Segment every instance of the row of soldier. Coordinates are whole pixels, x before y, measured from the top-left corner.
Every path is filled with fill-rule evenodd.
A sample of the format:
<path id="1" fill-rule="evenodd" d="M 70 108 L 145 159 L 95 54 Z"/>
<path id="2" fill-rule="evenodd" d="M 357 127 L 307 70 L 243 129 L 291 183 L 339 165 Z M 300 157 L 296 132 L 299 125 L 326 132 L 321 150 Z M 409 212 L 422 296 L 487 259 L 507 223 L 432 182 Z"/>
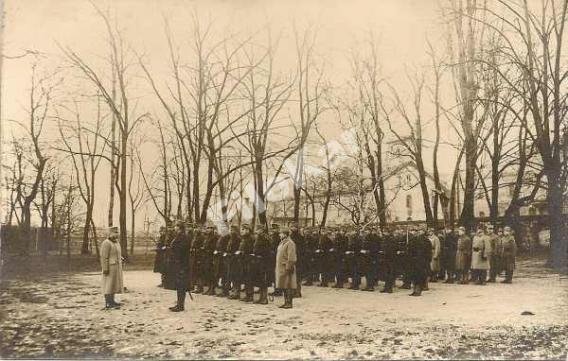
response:
<path id="1" fill-rule="evenodd" d="M 462 226 L 455 230 L 446 228 L 438 232 L 430 228 L 407 226 L 381 231 L 378 227 L 370 226 L 359 229 L 329 228 L 322 229 L 290 227 L 290 236 L 297 248 L 296 272 L 298 281 L 295 297 L 301 297 L 301 285 L 312 285 L 316 283 L 323 287 L 331 286 L 342 289 L 347 283 L 350 289 L 374 291 L 380 280 L 385 282 L 381 292 L 392 293 L 397 279 L 402 278 L 402 289 L 412 289 L 411 296 L 420 296 L 423 290 L 428 290 L 428 282 L 443 280 L 447 283 L 457 283 L 465 284 L 471 281 L 481 285 L 487 282 L 495 282 L 498 275 L 505 271 L 504 283 L 511 283 L 515 264 L 516 244 L 510 228 L 506 227 L 495 230 L 492 224 L 479 226 L 475 232 L 467 232 Z M 183 224 L 177 223 L 175 230 L 161 229 L 157 244 L 156 260 L 154 271 L 162 273 L 162 286 L 169 289 L 178 289 L 178 303 L 185 298 L 185 290 L 261 304 L 268 304 L 268 288 L 275 285 L 274 275 L 276 250 L 280 241 L 278 224 L 273 224 L 270 230 L 263 226 L 257 226 L 254 234 L 246 223 L 240 228 L 231 225 L 230 231 L 218 233 L 215 227 L 192 227 L 186 232 Z M 253 301 L 255 287 L 259 289 L 260 296 L 257 301 Z"/>

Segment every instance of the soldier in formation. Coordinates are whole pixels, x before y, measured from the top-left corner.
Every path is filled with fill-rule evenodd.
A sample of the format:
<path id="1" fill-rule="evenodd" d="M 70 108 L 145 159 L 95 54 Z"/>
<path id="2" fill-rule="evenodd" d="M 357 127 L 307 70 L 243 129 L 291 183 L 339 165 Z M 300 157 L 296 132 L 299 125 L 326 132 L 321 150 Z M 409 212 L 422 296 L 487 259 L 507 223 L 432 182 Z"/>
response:
<path id="1" fill-rule="evenodd" d="M 384 282 L 381 293 L 393 293 L 398 279 L 402 280 L 401 289 L 412 289 L 411 295 L 418 296 L 428 289 L 428 280 L 444 279 L 448 283 L 468 284 L 470 280 L 476 284 L 495 281 L 501 273 L 505 273 L 504 283 L 512 283 L 517 247 L 510 226 L 494 232 L 493 225 L 480 226 L 474 235 L 470 235 L 463 226 L 455 230 L 447 227 L 437 234 L 434 230 L 415 226 L 396 227 L 382 230 L 376 227 L 347 228 L 306 228 L 292 227 L 283 232 L 279 225 L 272 224 L 269 231 L 264 225 L 257 226 L 254 234 L 248 224 L 226 228 L 187 226 L 182 222 L 175 222 L 175 229 L 161 228 L 157 240 L 154 271 L 160 273 L 163 287 L 177 291 L 177 303 L 171 310 L 177 312 L 184 310 L 185 292 L 190 291 L 264 305 L 268 303 L 268 291 L 272 286 L 275 296 L 284 293 L 286 297 L 300 297 L 302 281 L 306 285 L 316 284 L 323 287 L 343 288 L 347 282 L 350 290 L 374 291 L 376 286 Z M 295 248 L 294 274 L 297 281 L 293 287 L 278 288 L 282 280 L 278 273 L 277 253 L 284 239 L 291 240 Z M 255 288 L 260 295 L 254 302 Z"/>

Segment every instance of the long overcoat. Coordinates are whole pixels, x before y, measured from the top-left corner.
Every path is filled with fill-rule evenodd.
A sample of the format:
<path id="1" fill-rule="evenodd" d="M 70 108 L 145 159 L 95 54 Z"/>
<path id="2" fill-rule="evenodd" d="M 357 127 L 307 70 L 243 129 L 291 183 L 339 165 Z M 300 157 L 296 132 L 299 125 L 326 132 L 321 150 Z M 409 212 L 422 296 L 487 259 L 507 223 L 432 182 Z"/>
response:
<path id="1" fill-rule="evenodd" d="M 466 234 L 459 236 L 457 244 L 456 261 L 456 270 L 463 271 L 469 271 L 471 266 L 472 248 L 472 240 L 470 236 Z"/>
<path id="2" fill-rule="evenodd" d="M 492 250 L 491 239 L 486 235 L 474 235 L 472 243 L 472 257 L 471 268 L 479 270 L 489 270 L 489 259 L 491 255 L 491 248 Z"/>
<path id="3" fill-rule="evenodd" d="M 102 242 L 100 251 L 101 265 L 103 273 L 102 280 L 102 290 L 103 294 L 115 294 L 123 292 L 123 276 L 120 244 L 116 241 L 112 241 L 107 238 Z M 104 274 L 106 270 L 109 274 Z"/>
<path id="4" fill-rule="evenodd" d="M 432 257 L 430 263 L 430 271 L 436 273 L 440 271 L 440 264 L 441 244 L 440 239 L 435 235 L 433 235 L 428 237 L 429 240 L 431 244 L 432 250 Z"/>
<path id="5" fill-rule="evenodd" d="M 281 241 L 277 248 L 275 272 L 275 284 L 276 288 L 285 289 L 297 289 L 296 268 L 297 257 L 296 250 L 296 246 L 290 237 L 288 237 Z"/>

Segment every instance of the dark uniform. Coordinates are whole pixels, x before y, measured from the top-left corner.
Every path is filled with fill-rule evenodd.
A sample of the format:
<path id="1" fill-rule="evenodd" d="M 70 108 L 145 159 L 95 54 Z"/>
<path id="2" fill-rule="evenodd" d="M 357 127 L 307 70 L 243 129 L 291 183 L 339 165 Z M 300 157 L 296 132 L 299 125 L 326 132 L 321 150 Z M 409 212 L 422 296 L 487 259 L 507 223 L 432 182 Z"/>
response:
<path id="1" fill-rule="evenodd" d="M 443 246 L 442 251 L 442 262 L 446 271 L 447 277 L 445 283 L 454 283 L 456 276 L 456 265 L 457 243 L 457 234 L 451 230 L 447 230 L 445 234 Z"/>
<path id="2" fill-rule="evenodd" d="M 405 289 L 411 289 L 411 284 L 412 262 L 409 256 L 409 241 L 411 237 L 410 233 L 408 231 L 400 231 L 396 237 L 397 247 L 397 264 L 398 268 L 397 273 L 402 275 L 403 283 L 400 288 Z"/>
<path id="3" fill-rule="evenodd" d="M 219 296 L 225 297 L 229 296 L 230 282 L 227 276 L 227 272 L 226 270 L 228 266 L 227 253 L 227 249 L 229 242 L 231 238 L 231 234 L 225 234 L 219 237 L 218 237 L 215 249 L 213 253 L 213 269 L 215 277 L 216 284 L 221 284 L 222 292 Z"/>
<path id="4" fill-rule="evenodd" d="M 338 231 L 333 239 L 332 249 L 330 249 L 328 253 L 329 261 L 332 266 L 334 275 L 336 281 L 335 288 L 343 288 L 345 281 L 344 258 L 345 253 L 346 249 L 346 245 L 347 241 L 344 232 Z"/>
<path id="5" fill-rule="evenodd" d="M 329 282 L 333 282 L 334 275 L 330 266 L 330 251 L 333 247 L 332 241 L 327 232 L 324 232 L 320 235 L 319 240 L 318 249 L 321 251 L 320 256 L 320 267 L 319 271 L 321 275 L 321 282 L 320 286 L 324 287 L 328 286 Z"/>
<path id="6" fill-rule="evenodd" d="M 203 292 L 203 281 L 201 273 L 202 254 L 203 238 L 200 230 L 194 229 L 192 233 L 192 239 L 190 251 L 190 276 L 192 288 L 195 286 L 195 293 L 199 293 Z"/>
<path id="7" fill-rule="evenodd" d="M 214 271 L 214 254 L 216 247 L 217 241 L 217 237 L 213 227 L 208 227 L 206 233 L 203 234 L 203 240 L 201 256 L 201 265 L 200 274 L 203 281 L 208 287 L 206 295 L 214 295 L 217 284 Z"/>
<path id="8" fill-rule="evenodd" d="M 348 244 L 347 249 L 345 253 L 345 258 L 347 269 L 352 280 L 351 284 L 350 289 L 358 290 L 361 282 L 361 275 L 359 271 L 360 262 L 361 240 L 361 235 L 357 232 L 353 232 L 348 235 Z"/>
<path id="9" fill-rule="evenodd" d="M 154 261 L 154 265 L 153 272 L 161 274 L 161 282 L 159 287 L 164 287 L 165 282 L 166 266 L 166 248 L 167 236 L 165 227 L 161 227 L 156 244 L 155 252 L 156 252 Z"/>
<path id="10" fill-rule="evenodd" d="M 296 246 L 297 258 L 296 268 L 297 286 L 294 297 L 301 297 L 301 288 L 304 271 L 306 266 L 305 247 L 305 239 L 303 234 L 297 229 L 292 229 L 291 232 L 290 237 L 294 242 Z"/>
<path id="11" fill-rule="evenodd" d="M 279 229 L 279 224 L 272 224 L 272 230 L 270 234 L 270 255 L 269 259 L 270 263 L 270 269 L 273 271 L 269 273 L 269 280 L 270 284 L 274 286 L 274 296 L 278 293 L 275 287 L 275 275 L 274 271 L 276 266 L 276 254 L 278 246 L 280 242 Z"/>
<path id="12" fill-rule="evenodd" d="M 239 261 L 237 253 L 240 245 L 240 236 L 236 227 L 232 227 L 232 229 L 226 250 L 223 254 L 226 274 L 226 278 L 231 285 L 231 289 L 230 293 L 229 298 L 234 299 L 238 299 L 243 278 L 241 273 Z"/>
<path id="13" fill-rule="evenodd" d="M 321 250 L 317 254 L 316 252 L 319 248 L 317 232 L 310 231 L 306 233 L 305 238 L 304 256 L 306 265 L 305 264 L 304 272 L 306 281 L 305 285 L 309 286 L 313 285 L 313 282 L 318 280 L 322 265 L 317 263 L 322 262 L 321 258 Z"/>
<path id="14" fill-rule="evenodd" d="M 510 232 L 508 228 L 506 228 L 505 233 L 502 237 L 501 242 L 501 260 L 503 269 L 505 270 L 506 276 L 502 283 L 512 283 L 513 274 L 515 266 L 515 261 L 517 250 L 515 239 L 513 235 L 508 232 Z"/>
<path id="15" fill-rule="evenodd" d="M 408 249 L 408 253 L 409 259 L 412 265 L 411 268 L 411 279 L 414 289 L 413 293 L 411 295 L 416 296 L 420 296 L 424 285 L 426 284 L 428 275 L 430 271 L 430 264 L 432 257 L 432 245 L 425 233 L 419 231 L 419 233 L 412 235 L 409 240 Z"/>
<path id="16" fill-rule="evenodd" d="M 361 252 L 361 257 L 365 259 L 365 263 L 364 272 L 366 280 L 366 286 L 365 291 L 374 291 L 374 287 L 378 280 L 378 261 L 380 242 L 380 235 L 375 231 L 367 233 L 364 237 L 363 242 L 364 246 L 362 248 L 369 252 L 366 253 Z"/>
<path id="17" fill-rule="evenodd" d="M 268 304 L 267 289 L 269 285 L 269 274 L 275 272 L 271 267 L 271 248 L 269 236 L 263 227 L 255 236 L 252 252 L 253 258 L 251 261 L 252 274 L 253 282 L 253 286 L 259 287 L 260 291 L 260 299 L 253 303 L 260 304 Z"/>
<path id="18" fill-rule="evenodd" d="M 176 226 L 176 234 L 169 246 L 170 250 L 172 269 L 175 275 L 175 283 L 177 294 L 177 302 L 176 306 L 170 308 L 171 311 L 177 312 L 184 311 L 185 295 L 188 290 L 188 275 L 190 258 L 189 257 L 189 243 L 184 230 L 183 226 Z"/>
<path id="19" fill-rule="evenodd" d="M 250 260 L 253 253 L 253 249 L 254 241 L 250 232 L 242 233 L 241 237 L 239 247 L 235 254 L 238 267 L 238 271 L 240 274 L 240 282 L 245 285 L 245 289 L 246 297 L 242 301 L 249 302 L 253 302 L 254 289 L 253 282 L 251 265 Z M 240 291 L 240 284 L 239 289 Z"/>
<path id="20" fill-rule="evenodd" d="M 384 288 L 380 291 L 383 293 L 392 293 L 396 280 L 397 275 L 396 271 L 397 243 L 394 236 L 385 232 L 381 238 L 379 249 L 379 266 L 380 272 L 385 282 Z"/>

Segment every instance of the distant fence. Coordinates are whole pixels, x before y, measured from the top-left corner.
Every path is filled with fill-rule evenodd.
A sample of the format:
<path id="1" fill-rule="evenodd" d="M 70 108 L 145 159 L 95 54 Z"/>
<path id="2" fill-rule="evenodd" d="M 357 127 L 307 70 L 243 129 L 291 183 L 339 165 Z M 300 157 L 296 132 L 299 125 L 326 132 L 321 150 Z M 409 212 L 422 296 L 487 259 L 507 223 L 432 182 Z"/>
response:
<path id="1" fill-rule="evenodd" d="M 68 245 L 67 240 L 55 237 L 51 228 L 32 227 L 30 231 L 29 242 L 26 242 L 18 226 L 12 226 L 2 225 L 0 228 L 0 246 L 2 256 L 18 254 L 28 254 L 33 255 L 48 254 L 52 255 L 57 254 L 64 255 L 69 247 L 69 254 L 80 254 L 82 247 L 82 234 L 72 234 Z M 134 253 L 139 255 L 153 253 L 155 245 L 154 240 L 150 235 L 137 235 L 134 239 Z M 89 247 L 90 253 L 96 254 L 96 243 L 100 244 L 104 239 L 100 236 L 98 240 L 91 240 Z M 128 241 L 128 251 L 130 254 L 130 245 L 131 239 L 129 236 Z"/>

